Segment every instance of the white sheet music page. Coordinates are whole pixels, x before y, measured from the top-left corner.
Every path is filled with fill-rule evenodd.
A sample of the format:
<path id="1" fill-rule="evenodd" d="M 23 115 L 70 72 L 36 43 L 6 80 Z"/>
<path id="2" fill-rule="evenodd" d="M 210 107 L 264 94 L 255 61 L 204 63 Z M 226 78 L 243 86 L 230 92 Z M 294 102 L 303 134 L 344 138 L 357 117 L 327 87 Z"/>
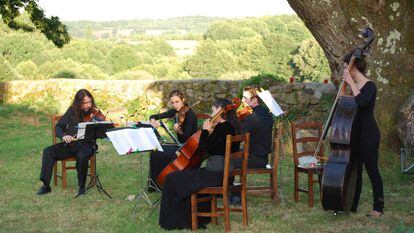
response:
<path id="1" fill-rule="evenodd" d="M 284 113 L 283 111 L 272 96 L 270 92 L 267 90 L 265 91 L 263 91 L 258 94 L 259 96 L 269 109 L 272 113 L 276 117 Z"/>
<path id="2" fill-rule="evenodd" d="M 141 128 L 137 129 L 127 128 L 126 129 L 114 130 L 106 133 L 119 155 L 122 155 L 134 152 L 153 150 L 163 151 L 163 150 L 156 136 L 151 128 Z"/>

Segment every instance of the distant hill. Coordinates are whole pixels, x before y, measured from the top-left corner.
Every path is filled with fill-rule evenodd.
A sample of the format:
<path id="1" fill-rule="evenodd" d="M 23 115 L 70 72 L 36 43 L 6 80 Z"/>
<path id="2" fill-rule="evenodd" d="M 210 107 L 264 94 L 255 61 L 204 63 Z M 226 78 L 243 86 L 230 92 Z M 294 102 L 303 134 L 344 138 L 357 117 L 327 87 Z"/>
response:
<path id="1" fill-rule="evenodd" d="M 103 22 L 93 21 L 66 21 L 62 22 L 68 27 L 70 35 L 79 38 L 84 38 L 92 35 L 98 38 L 106 38 L 130 36 L 131 35 L 136 34 L 159 35 L 164 33 L 177 34 L 193 33 L 198 34 L 206 32 L 208 27 L 212 22 L 225 19 L 221 17 L 195 16 L 188 16 L 184 17 L 179 17 L 167 19 L 149 19 L 129 20 L 107 21 Z"/>

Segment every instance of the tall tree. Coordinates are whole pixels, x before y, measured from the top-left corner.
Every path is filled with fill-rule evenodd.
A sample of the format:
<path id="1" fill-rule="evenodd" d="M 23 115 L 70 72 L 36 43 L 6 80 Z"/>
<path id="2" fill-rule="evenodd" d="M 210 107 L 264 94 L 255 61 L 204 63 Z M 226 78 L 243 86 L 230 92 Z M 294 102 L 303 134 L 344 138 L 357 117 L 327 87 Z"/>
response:
<path id="1" fill-rule="evenodd" d="M 45 16 L 44 12 L 37 3 L 39 0 L 0 0 L 0 15 L 2 20 L 11 28 L 16 30 L 21 29 L 25 31 L 33 31 L 36 29 L 40 30 L 41 32 L 59 48 L 70 41 L 70 37 L 68 33 L 65 25 L 61 23 L 58 17 L 53 16 L 49 18 Z M 21 10 L 25 10 L 28 14 L 33 24 L 33 26 L 29 24 L 23 23 L 16 20 L 19 15 Z"/>
<path id="2" fill-rule="evenodd" d="M 368 75 L 376 82 L 378 89 L 378 96 L 376 113 L 383 137 L 388 142 L 397 142 L 396 132 L 394 129 L 398 119 L 398 110 L 404 101 L 414 89 L 414 80 L 412 76 L 414 69 L 414 32 L 414 0 L 367 0 L 361 1 L 351 0 L 326 0 L 322 1 L 306 0 L 288 0 L 289 3 L 322 47 L 329 63 L 334 79 L 340 79 L 342 65 L 341 58 L 360 42 L 357 36 L 358 30 L 369 24 L 374 30 L 376 38 L 372 48 L 372 56 L 368 58 L 369 66 Z"/>

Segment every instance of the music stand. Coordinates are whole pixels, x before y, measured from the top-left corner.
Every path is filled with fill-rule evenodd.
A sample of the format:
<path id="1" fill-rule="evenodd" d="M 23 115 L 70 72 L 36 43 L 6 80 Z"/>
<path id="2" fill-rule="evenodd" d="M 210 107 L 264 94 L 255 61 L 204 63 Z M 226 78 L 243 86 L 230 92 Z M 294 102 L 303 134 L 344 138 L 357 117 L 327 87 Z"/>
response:
<path id="1" fill-rule="evenodd" d="M 114 127 L 113 123 L 105 122 L 94 122 L 94 123 L 86 125 L 84 139 L 85 142 L 93 142 L 96 146 L 96 139 L 101 138 L 99 139 L 107 138 L 106 133 L 108 129 L 114 128 Z M 91 176 L 91 178 L 84 193 L 80 193 L 75 196 L 75 198 L 76 198 L 83 194 L 87 194 L 90 189 L 94 187 L 96 187 L 101 194 L 103 193 L 107 195 L 111 200 L 113 198 L 105 191 L 101 182 L 100 183 L 99 175 L 97 171 L 97 162 L 95 163 L 94 172 L 94 176 Z M 94 154 L 97 154 L 97 147 L 94 151 Z"/>
<path id="2" fill-rule="evenodd" d="M 140 183 L 140 187 L 134 199 L 136 202 L 134 208 L 131 213 L 131 217 L 134 217 L 139 206 L 141 200 L 145 200 L 150 206 L 153 206 L 153 209 L 147 218 L 151 216 L 154 211 L 158 206 L 161 199 L 161 198 L 158 199 L 153 202 L 150 199 L 148 195 L 145 190 L 143 180 L 143 169 L 140 169 L 140 179 L 139 177 Z M 159 133 L 152 125 L 139 122 L 139 123 L 134 126 L 136 128 L 152 128 L 158 140 L 162 139 Z M 152 188 L 159 192 L 161 192 L 161 191 L 153 180 L 149 177 L 147 179 L 147 183 L 148 187 Z M 139 161 L 141 167 L 143 167 L 142 158 L 143 155 L 138 155 L 140 156 Z M 147 150 L 145 151 L 133 152 L 136 153 L 145 153 L 153 151 L 151 150 Z"/>

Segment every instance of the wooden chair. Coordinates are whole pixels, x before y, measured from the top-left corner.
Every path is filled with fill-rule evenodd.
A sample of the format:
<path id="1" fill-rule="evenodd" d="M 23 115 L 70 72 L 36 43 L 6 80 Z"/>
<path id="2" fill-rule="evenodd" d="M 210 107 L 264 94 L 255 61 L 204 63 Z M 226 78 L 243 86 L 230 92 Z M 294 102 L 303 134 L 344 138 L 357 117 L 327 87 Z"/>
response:
<path id="1" fill-rule="evenodd" d="M 246 193 L 247 190 L 246 185 L 246 179 L 249 145 L 250 137 L 248 133 L 235 136 L 227 135 L 226 142 L 225 163 L 223 177 L 223 187 L 206 187 L 196 192 L 191 195 L 191 205 L 192 227 L 192 231 L 196 231 L 198 227 L 198 217 L 212 217 L 212 223 L 217 224 L 217 217 L 224 216 L 225 224 L 225 231 L 230 232 L 230 217 L 229 212 L 242 212 L 243 223 L 244 227 L 248 225 L 248 221 Z M 230 192 L 241 192 L 242 206 L 238 208 L 229 208 L 228 196 Z M 235 170 L 230 173 L 230 159 L 242 158 L 242 169 Z M 198 212 L 197 208 L 197 204 L 203 202 L 210 202 L 211 206 L 211 212 Z M 235 142 L 244 142 L 243 150 L 238 152 L 231 153 L 231 144 Z M 240 176 L 241 184 L 237 185 L 229 184 L 229 178 L 236 176 Z M 217 199 L 218 195 L 221 195 L 223 199 L 223 208 L 217 208 Z M 197 194 L 210 195 L 209 197 L 198 198 Z"/>
<path id="2" fill-rule="evenodd" d="M 321 178 L 323 173 L 324 167 L 322 166 L 307 167 L 303 167 L 299 166 L 299 158 L 308 155 L 313 156 L 315 152 L 318 142 L 322 134 L 322 124 L 318 122 L 303 122 L 299 123 L 293 122 L 291 124 L 292 142 L 293 150 L 294 172 L 294 196 L 295 202 L 299 201 L 298 191 L 308 193 L 308 203 L 309 207 L 313 207 L 314 203 L 314 197 L 313 184 L 317 182 L 319 183 L 319 188 L 321 185 Z M 308 189 L 299 188 L 299 173 L 304 173 L 308 175 Z M 307 135 L 303 137 L 298 136 L 299 131 L 308 131 L 311 130 L 317 131 L 317 136 L 311 136 Z M 306 148 L 302 151 L 298 153 L 298 144 L 306 145 Z M 319 158 L 323 158 L 323 146 L 322 145 L 317 155 Z M 315 145 L 311 149 L 307 143 L 311 143 Z M 318 180 L 314 180 L 314 175 L 318 176 Z"/>
<path id="3" fill-rule="evenodd" d="M 66 163 L 73 161 L 77 162 L 76 161 L 76 157 L 74 156 L 63 160 L 61 160 L 61 174 L 59 175 L 57 171 L 57 164 L 56 162 L 54 166 L 53 173 L 54 185 L 57 186 L 57 178 L 61 176 L 62 182 L 62 189 L 66 189 L 67 185 L 67 173 L 66 175 L 67 170 L 73 170 L 77 168 L 74 166 L 70 166 Z M 57 142 L 55 134 L 56 132 L 56 124 L 62 116 L 51 116 L 52 133 L 53 143 L 54 144 L 58 143 Z M 96 158 L 95 154 L 89 158 L 90 164 L 90 176 L 94 176 L 95 174 Z"/>
<path id="4" fill-rule="evenodd" d="M 270 194 L 271 199 L 276 203 L 278 199 L 277 176 L 277 172 L 279 157 L 279 152 L 281 132 L 281 124 L 278 122 L 277 127 L 274 131 L 273 142 L 273 152 L 270 157 L 270 168 L 254 168 L 256 169 L 248 168 L 247 170 L 247 174 L 269 174 L 269 186 L 251 186 L 247 185 L 247 193 L 254 195 L 266 194 Z"/>
<path id="5" fill-rule="evenodd" d="M 197 127 L 200 128 L 201 128 L 204 120 L 212 118 L 211 117 L 211 115 L 204 113 L 198 113 L 200 114 L 196 114 L 197 122 Z"/>

